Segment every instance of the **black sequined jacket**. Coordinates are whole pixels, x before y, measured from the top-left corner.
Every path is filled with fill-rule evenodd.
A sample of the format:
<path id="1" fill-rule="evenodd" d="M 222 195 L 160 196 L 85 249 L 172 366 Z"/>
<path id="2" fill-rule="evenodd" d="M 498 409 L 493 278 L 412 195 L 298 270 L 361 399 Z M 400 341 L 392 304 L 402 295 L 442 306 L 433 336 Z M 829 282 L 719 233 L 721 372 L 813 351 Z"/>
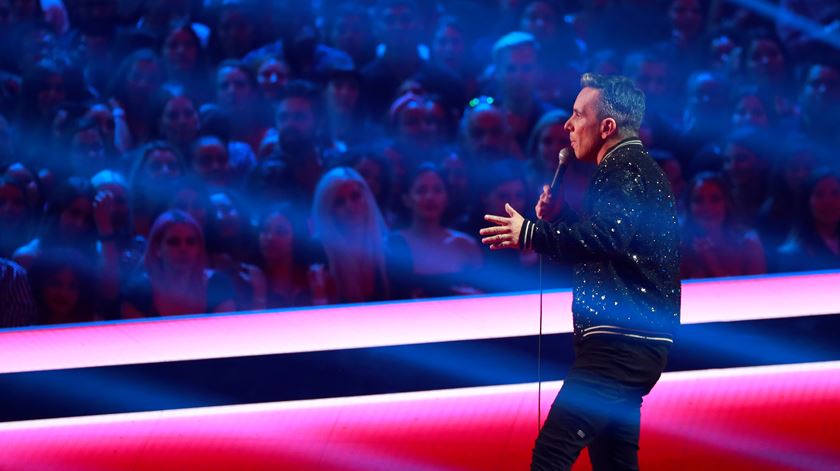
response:
<path id="1" fill-rule="evenodd" d="M 593 177 L 584 200 L 584 213 L 580 218 L 566 208 L 556 222 L 525 220 L 520 235 L 520 247 L 574 263 L 574 298 L 572 310 L 575 336 L 579 339 L 594 335 L 618 335 L 659 342 L 672 342 L 680 319 L 679 235 L 675 200 L 668 180 L 637 138 L 623 140 L 606 154 Z"/>

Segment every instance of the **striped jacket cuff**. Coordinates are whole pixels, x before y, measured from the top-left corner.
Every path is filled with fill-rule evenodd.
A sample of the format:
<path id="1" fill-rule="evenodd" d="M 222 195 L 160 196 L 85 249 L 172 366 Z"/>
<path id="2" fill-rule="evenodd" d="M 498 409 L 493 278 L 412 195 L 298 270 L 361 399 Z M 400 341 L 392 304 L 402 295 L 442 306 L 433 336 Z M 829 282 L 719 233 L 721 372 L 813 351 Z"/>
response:
<path id="1" fill-rule="evenodd" d="M 536 224 L 527 219 L 525 219 L 522 226 L 519 237 L 519 245 L 522 250 L 533 249 L 533 241 L 534 235 L 536 228 Z"/>

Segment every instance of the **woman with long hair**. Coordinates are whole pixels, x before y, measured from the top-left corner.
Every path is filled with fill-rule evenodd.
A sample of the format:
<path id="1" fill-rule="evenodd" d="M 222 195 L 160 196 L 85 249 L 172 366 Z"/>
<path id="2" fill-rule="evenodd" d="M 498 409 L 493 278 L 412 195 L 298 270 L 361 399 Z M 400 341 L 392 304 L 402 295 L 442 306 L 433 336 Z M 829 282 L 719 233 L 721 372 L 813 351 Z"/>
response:
<path id="1" fill-rule="evenodd" d="M 217 66 L 215 78 L 216 102 L 218 108 L 228 119 L 230 126 L 230 139 L 247 143 L 255 154 L 258 151 L 263 138 L 270 127 L 269 111 L 260 99 L 257 81 L 252 71 L 242 62 L 235 60 L 225 60 Z"/>
<path id="2" fill-rule="evenodd" d="M 683 230 L 682 268 L 682 278 L 704 278 L 761 274 L 767 271 L 763 246 L 755 231 L 743 229 L 735 223 L 735 217 L 727 183 L 722 175 L 708 172 L 703 172 L 694 177 L 688 188 L 687 212 Z"/>
<path id="3" fill-rule="evenodd" d="M 819 165 L 819 159 L 812 143 L 802 136 L 793 135 L 783 146 L 783 150 L 774 162 L 770 173 L 768 195 L 759 211 L 756 223 L 756 227 L 768 252 L 777 248 L 784 242 L 789 233 L 797 213 L 801 208 L 801 202 L 806 196 L 806 186 L 812 173 Z"/>
<path id="4" fill-rule="evenodd" d="M 149 140 L 157 134 L 157 129 L 153 126 L 156 121 L 154 101 L 148 99 L 160 92 L 164 79 L 163 65 L 155 52 L 148 49 L 141 49 L 126 57 L 116 71 L 110 86 L 110 103 L 115 124 L 115 146 L 118 152 L 124 153 Z"/>
<path id="5" fill-rule="evenodd" d="M 840 172 L 821 168 L 812 174 L 805 188 L 804 197 L 800 199 L 800 205 L 794 225 L 786 241 L 780 248 L 775 265 L 776 271 L 798 271 L 840 268 Z"/>
<path id="6" fill-rule="evenodd" d="M 9 258 L 14 250 L 26 242 L 30 234 L 32 220 L 36 213 L 32 208 L 27 196 L 27 188 L 16 180 L 4 175 L 0 175 L 0 228 L 0 257 Z"/>
<path id="7" fill-rule="evenodd" d="M 96 252 L 97 229 L 94 222 L 93 211 L 93 205 L 94 195 L 92 186 L 85 180 L 77 177 L 72 177 L 58 186 L 51 194 L 46 205 L 42 223 L 37 238 L 15 251 L 12 259 L 26 268 L 30 266 L 34 258 L 49 249 L 58 248 L 71 248 L 76 250 L 92 262 L 98 262 L 98 256 Z"/>
<path id="8" fill-rule="evenodd" d="M 791 61 L 783 44 L 775 34 L 769 30 L 757 29 L 745 35 L 741 47 L 742 51 L 741 56 L 742 75 L 741 79 L 743 83 L 757 85 L 761 93 L 768 97 L 769 111 L 781 118 L 794 117 L 794 101 L 791 95 L 792 86 L 791 67 Z"/>
<path id="9" fill-rule="evenodd" d="M 200 125 L 198 109 L 193 99 L 189 96 L 182 93 L 176 94 L 165 92 L 159 95 L 156 116 L 158 120 L 158 129 L 160 138 L 176 147 L 183 156 L 189 156 L 190 146 L 199 135 Z"/>
<path id="10" fill-rule="evenodd" d="M 477 292 L 470 284 L 470 274 L 481 267 L 482 256 L 479 246 L 473 237 L 445 226 L 442 221 L 448 205 L 448 194 L 443 173 L 436 165 L 428 163 L 420 166 L 408 177 L 403 187 L 402 201 L 410 214 L 408 226 L 393 233 L 389 240 L 393 264 L 399 270 L 393 275 L 400 279 L 393 284 L 401 287 L 401 297 L 433 297 Z"/>
<path id="11" fill-rule="evenodd" d="M 323 175 L 316 188 L 312 213 L 315 236 L 320 241 L 326 254 L 328 275 L 326 286 L 327 300 L 334 302 L 359 302 L 388 299 L 390 290 L 386 266 L 385 239 L 387 228 L 375 200 L 365 181 L 355 170 L 345 167 L 338 167 Z"/>
<path id="12" fill-rule="evenodd" d="M 200 38 L 190 24 L 185 21 L 169 29 L 164 39 L 160 52 L 166 79 L 163 87 L 175 93 L 187 93 L 198 98 L 202 102 L 209 102 L 212 98 L 212 88 L 208 79 L 209 74 L 207 54 L 202 46 Z"/>
<path id="13" fill-rule="evenodd" d="M 186 165 L 180 152 L 173 145 L 163 141 L 153 141 L 143 146 L 134 153 L 129 181 L 131 200 L 132 219 L 135 227 L 134 232 L 138 235 L 144 237 L 148 234 L 152 223 L 159 213 L 163 211 L 168 203 L 172 192 L 179 181 L 186 173 Z"/>
<path id="14" fill-rule="evenodd" d="M 733 129 L 753 127 L 758 129 L 774 131 L 777 129 L 778 121 L 775 111 L 768 98 L 763 95 L 756 87 L 744 87 L 735 94 L 732 101 L 732 114 L 731 121 Z"/>
<path id="15" fill-rule="evenodd" d="M 330 72 L 324 92 L 325 117 L 328 139 L 339 150 L 343 152 L 349 147 L 371 141 L 379 137 L 381 130 L 375 129 L 362 113 L 364 104 L 361 98 L 361 86 L 362 80 L 360 72 L 354 68 L 341 69 L 337 68 Z"/>
<path id="16" fill-rule="evenodd" d="M 99 320 L 97 277 L 89 262 L 79 253 L 71 249 L 56 249 L 46 251 L 35 258 L 28 272 L 32 294 L 37 306 L 40 324 L 58 324 L 88 322 Z"/>
<path id="17" fill-rule="evenodd" d="M 86 97 L 79 71 L 60 61 L 42 60 L 24 72 L 21 84 L 17 124 L 20 130 L 20 141 L 26 144 L 23 148 L 29 161 L 53 164 L 50 160 L 57 144 L 61 127 L 68 119 L 72 106 L 78 106 Z"/>
<path id="18" fill-rule="evenodd" d="M 207 223 L 207 247 L 209 266 L 222 272 L 232 280 L 235 291 L 237 309 L 242 310 L 266 309 L 267 299 L 265 276 L 259 266 L 251 262 L 253 252 L 255 252 L 252 227 L 247 206 L 243 204 L 238 196 L 229 190 L 220 190 L 211 193 L 209 197 L 210 211 Z"/>
<path id="19" fill-rule="evenodd" d="M 307 236 L 302 224 L 306 217 L 299 209 L 288 203 L 270 205 L 259 217 L 256 222 L 258 254 L 256 258 L 257 263 L 265 275 L 266 289 L 266 308 L 278 308 L 309 305 L 313 302 L 310 282 L 318 282 L 317 277 L 308 275 L 307 258 Z"/>
<path id="20" fill-rule="evenodd" d="M 132 318 L 189 314 L 229 312 L 235 309 L 233 291 L 230 281 L 220 273 L 208 270 L 203 231 L 197 222 L 189 215 L 179 210 L 170 210 L 158 217 L 152 228 L 142 263 L 145 272 L 129 284 L 124 295 L 121 313 L 123 318 Z"/>
<path id="21" fill-rule="evenodd" d="M 212 34 L 210 38 L 209 50 L 214 61 L 236 58 L 241 58 L 264 42 L 261 27 L 262 23 L 260 13 L 262 4 L 238 1 L 221 2 L 214 16 L 215 22 L 211 27 Z"/>

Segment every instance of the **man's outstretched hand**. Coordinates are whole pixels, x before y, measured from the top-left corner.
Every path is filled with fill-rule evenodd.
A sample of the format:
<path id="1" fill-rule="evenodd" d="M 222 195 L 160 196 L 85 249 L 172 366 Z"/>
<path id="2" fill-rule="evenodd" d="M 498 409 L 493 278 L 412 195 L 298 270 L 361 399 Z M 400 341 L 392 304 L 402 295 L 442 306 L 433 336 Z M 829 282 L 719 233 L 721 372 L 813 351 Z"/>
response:
<path id="1" fill-rule="evenodd" d="M 480 235 L 483 236 L 482 243 L 490 246 L 490 250 L 495 250 L 507 248 L 518 249 L 521 229 L 523 225 L 524 219 L 510 204 L 506 204 L 505 209 L 510 217 L 506 217 L 491 215 L 484 215 L 486 221 L 494 223 L 495 226 L 484 228 L 480 230 Z"/>

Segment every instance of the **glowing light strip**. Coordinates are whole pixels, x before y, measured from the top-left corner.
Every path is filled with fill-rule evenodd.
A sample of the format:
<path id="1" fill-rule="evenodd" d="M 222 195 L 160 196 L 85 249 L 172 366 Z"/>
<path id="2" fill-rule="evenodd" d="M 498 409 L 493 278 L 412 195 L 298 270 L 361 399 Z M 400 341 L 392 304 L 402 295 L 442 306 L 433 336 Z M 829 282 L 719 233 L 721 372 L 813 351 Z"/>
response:
<path id="1" fill-rule="evenodd" d="M 122 423 L 168 419 L 268 413 L 275 411 L 311 410 L 390 404 L 406 404 L 419 402 L 536 393 L 537 383 L 521 383 L 523 384 L 504 385 L 360 396 L 222 406 L 113 414 L 21 421 L 0 423 L 0 433 L 22 430 L 88 425 Z M 840 375 L 840 361 L 824 362 L 673 372 L 664 373 L 658 383 L 682 383 L 734 378 L 741 379 L 799 374 L 821 373 L 835 371 Z M 542 382 L 547 399 L 551 400 L 562 385 L 563 381 Z"/>
<path id="2" fill-rule="evenodd" d="M 539 299 L 537 293 L 524 293 L 302 309 L 243 314 L 190 316 L 82 325 L 0 330 L 0 374 L 5 373 L 87 367 L 289 353 L 535 335 L 538 331 Z M 794 276 L 753 277 L 685 283 L 683 287 L 682 318 L 684 324 L 749 320 L 840 313 L 840 297 L 836 294 L 840 273 L 814 273 Z M 547 334 L 571 332 L 571 291 L 557 291 L 545 294 L 543 332 Z"/>
<path id="3" fill-rule="evenodd" d="M 0 425 L 0 469 L 94 469 L 169 470 L 194 469 L 273 471 L 307 469 L 333 471 L 405 470 L 409 471 L 451 469 L 482 471 L 488 469 L 518 469 L 527 467 L 536 433 L 536 384 L 346 398 L 44 420 Z M 840 362 L 666 374 L 644 402 L 640 459 L 643 469 L 678 469 L 689 471 L 716 469 L 760 469 L 770 471 L 836 469 L 840 454 L 833 431 L 840 416 Z M 543 388 L 543 419 L 561 383 L 553 382 Z M 574 469 L 589 470 L 585 457 Z"/>

